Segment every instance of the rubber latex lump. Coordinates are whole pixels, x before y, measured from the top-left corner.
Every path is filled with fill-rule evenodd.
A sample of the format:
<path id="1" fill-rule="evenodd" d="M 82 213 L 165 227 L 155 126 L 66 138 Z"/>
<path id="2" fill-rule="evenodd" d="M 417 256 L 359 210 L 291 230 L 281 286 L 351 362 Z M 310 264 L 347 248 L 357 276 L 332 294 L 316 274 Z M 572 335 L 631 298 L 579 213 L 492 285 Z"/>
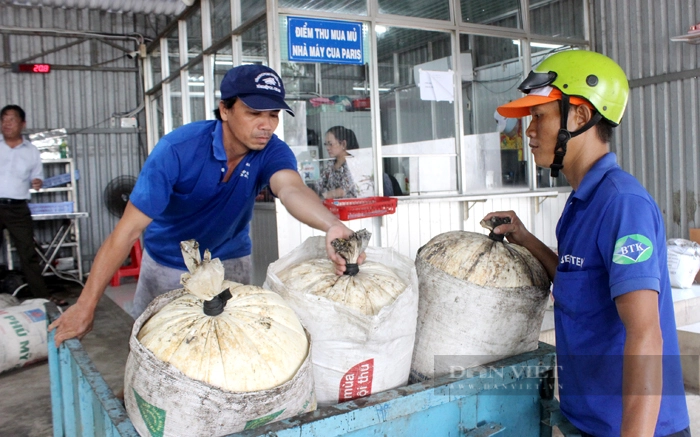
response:
<path id="1" fill-rule="evenodd" d="M 403 292 L 407 285 L 392 269 L 380 263 L 368 261 L 360 265 L 356 262 L 367 247 L 372 234 L 364 229 L 354 233 L 349 239 L 336 239 L 331 242 L 336 252 L 346 260 L 346 270 L 345 275 L 341 276 L 336 275 L 333 263 L 328 258 L 308 260 L 287 269 L 279 275 L 280 280 L 289 288 L 325 298 L 337 302 L 354 309 L 365 315 L 377 315 L 383 307 L 389 305 Z"/>

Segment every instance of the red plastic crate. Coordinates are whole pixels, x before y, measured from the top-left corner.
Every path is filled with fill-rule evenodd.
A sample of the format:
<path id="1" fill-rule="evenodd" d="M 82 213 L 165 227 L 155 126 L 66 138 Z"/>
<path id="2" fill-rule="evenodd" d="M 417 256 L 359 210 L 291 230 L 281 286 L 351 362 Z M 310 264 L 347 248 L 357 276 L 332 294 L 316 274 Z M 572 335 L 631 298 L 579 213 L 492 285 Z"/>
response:
<path id="1" fill-rule="evenodd" d="M 369 110 L 371 106 L 370 99 L 371 98 L 361 98 L 359 99 L 354 99 L 352 102 L 353 109 L 360 110 Z"/>
<path id="2" fill-rule="evenodd" d="M 364 197 L 366 198 L 340 199 L 328 199 L 324 200 L 324 205 L 335 215 L 342 220 L 350 220 L 383 215 L 392 214 L 396 211 L 397 199 L 390 197 Z"/>

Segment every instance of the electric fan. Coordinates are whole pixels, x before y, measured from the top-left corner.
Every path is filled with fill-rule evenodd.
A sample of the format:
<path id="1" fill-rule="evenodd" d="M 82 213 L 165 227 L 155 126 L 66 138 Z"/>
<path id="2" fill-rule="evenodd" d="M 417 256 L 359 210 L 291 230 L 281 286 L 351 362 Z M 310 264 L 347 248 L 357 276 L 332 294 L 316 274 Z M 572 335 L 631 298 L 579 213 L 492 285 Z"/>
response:
<path id="1" fill-rule="evenodd" d="M 129 197 L 136 183 L 136 177 L 132 176 L 119 176 L 108 183 L 103 194 L 103 198 L 105 206 L 111 214 L 119 218 L 123 215 L 124 211 L 129 200 Z"/>

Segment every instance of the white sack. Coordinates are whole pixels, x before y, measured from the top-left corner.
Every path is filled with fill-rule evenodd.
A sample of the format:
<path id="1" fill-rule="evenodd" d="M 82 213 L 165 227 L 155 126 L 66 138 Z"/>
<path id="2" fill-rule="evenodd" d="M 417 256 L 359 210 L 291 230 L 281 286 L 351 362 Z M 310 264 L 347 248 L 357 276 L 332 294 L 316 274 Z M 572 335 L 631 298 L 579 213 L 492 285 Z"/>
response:
<path id="1" fill-rule="evenodd" d="M 313 389 L 311 362 L 308 354 L 295 376 L 289 381 L 273 389 L 250 392 L 230 392 L 189 378 L 173 366 L 158 359 L 138 341 L 137 336 L 145 322 L 167 304 L 188 293 L 183 289 L 169 292 L 156 298 L 134 324 L 130 340 L 130 350 L 125 371 L 125 403 L 128 415 L 137 431 L 143 436 L 219 436 L 255 428 L 267 423 L 288 418 L 315 409 L 316 405 Z"/>
<path id="2" fill-rule="evenodd" d="M 4 293 L 0 293 L 0 309 L 19 305 L 20 301 L 15 297 L 9 294 Z"/>
<path id="3" fill-rule="evenodd" d="M 420 297 L 414 354 L 411 372 L 411 381 L 421 381 L 448 374 L 452 363 L 465 369 L 536 349 L 549 293 L 550 283 L 544 268 L 525 248 L 512 244 L 493 241 L 485 235 L 466 231 L 451 231 L 434 237 L 418 251 L 415 263 L 419 279 Z"/>
<path id="4" fill-rule="evenodd" d="M 693 241 L 682 239 L 671 239 L 667 241 L 667 263 L 672 287 L 681 288 L 691 288 L 696 275 L 700 269 L 700 245 Z"/>
<path id="5" fill-rule="evenodd" d="M 295 311 L 313 339 L 312 359 L 316 393 L 319 405 L 330 405 L 405 385 L 409 376 L 416 325 L 418 298 L 418 286 L 417 277 L 412 260 L 387 248 L 371 247 L 366 248 L 367 261 L 377 262 L 393 269 L 408 285 L 392 304 L 385 307 L 376 315 L 367 315 L 325 298 L 288 289 L 279 279 L 278 274 L 285 269 L 311 259 L 327 258 L 325 237 L 311 237 L 287 255 L 269 266 L 264 286 L 280 294 Z"/>
<path id="6" fill-rule="evenodd" d="M 230 291 L 232 297 L 227 302 L 221 313 L 215 316 L 208 315 L 203 311 L 204 302 L 192 294 L 186 293 L 162 308 L 143 325 L 137 337 L 140 343 L 150 351 L 160 360 L 171 364 L 189 378 L 232 392 L 250 392 L 270 389 L 281 385 L 293 378 L 308 355 L 308 341 L 307 336 L 297 316 L 278 294 L 255 286 L 225 281 L 218 286 Z"/>
<path id="7" fill-rule="evenodd" d="M 35 362 L 46 359 L 48 355 L 47 342 L 47 324 L 44 303 L 49 302 L 45 299 L 30 299 L 25 301 L 20 305 L 7 307 L 0 310 L 0 372 L 22 367 Z"/>

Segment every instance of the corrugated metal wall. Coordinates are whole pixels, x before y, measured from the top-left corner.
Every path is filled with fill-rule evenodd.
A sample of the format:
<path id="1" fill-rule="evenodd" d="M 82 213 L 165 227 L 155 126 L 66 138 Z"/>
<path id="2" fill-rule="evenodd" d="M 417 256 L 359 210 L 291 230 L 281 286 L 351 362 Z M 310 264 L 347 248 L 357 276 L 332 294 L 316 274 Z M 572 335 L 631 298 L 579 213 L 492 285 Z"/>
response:
<path id="1" fill-rule="evenodd" d="M 107 12 L 98 10 L 11 6 L 2 4 L 0 8 L 0 36 L 2 43 L 0 54 L 0 106 L 11 103 L 20 105 L 27 112 L 27 132 L 64 128 L 69 132 L 68 143 L 81 177 L 78 183 L 78 209 L 89 213 L 89 218 L 80 221 L 83 268 L 87 273 L 98 248 L 113 228 L 117 219 L 109 214 L 103 204 L 103 191 L 110 180 L 121 175 L 138 175 L 145 156 L 145 118 L 142 111 L 136 115 L 141 129 L 115 129 L 110 122 L 112 114 L 132 111 L 142 103 L 141 80 L 137 60 L 126 58 L 125 52 L 137 50 L 139 37 L 154 38 L 165 26 L 169 18 L 165 16 Z M 50 74 L 42 75 L 12 73 L 9 64 L 47 52 L 78 40 L 75 33 L 90 32 L 105 34 L 100 42 L 95 36 L 87 36 L 85 41 L 35 58 L 31 62 L 46 62 L 54 66 Z M 38 239 L 45 239 L 47 230 L 37 232 Z"/>
<path id="2" fill-rule="evenodd" d="M 668 238 L 688 238 L 688 228 L 700 227 L 700 212 L 698 206 L 700 187 L 700 78 L 700 45 L 670 41 L 671 37 L 686 34 L 690 25 L 700 22 L 700 0 L 631 0 L 615 2 L 596 0 L 594 4 L 594 20 L 595 50 L 610 56 L 622 66 L 630 79 L 631 93 L 626 113 L 614 140 L 614 147 L 623 168 L 636 176 L 653 196 L 664 213 Z"/>

